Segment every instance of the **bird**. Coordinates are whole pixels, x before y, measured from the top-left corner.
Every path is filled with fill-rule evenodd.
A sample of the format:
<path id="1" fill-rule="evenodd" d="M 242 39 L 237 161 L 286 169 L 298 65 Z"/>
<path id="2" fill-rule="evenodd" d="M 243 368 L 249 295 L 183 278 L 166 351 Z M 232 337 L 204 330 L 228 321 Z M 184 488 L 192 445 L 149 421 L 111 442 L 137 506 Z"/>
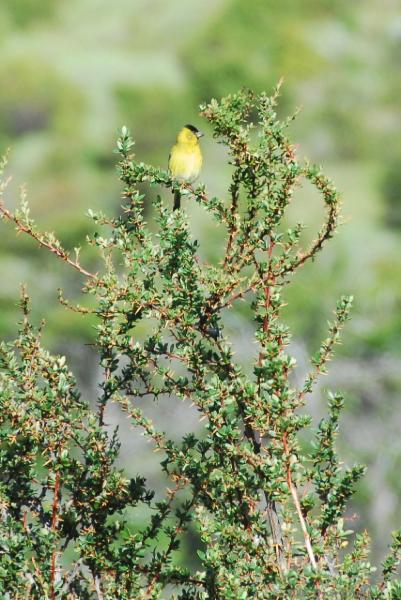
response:
<path id="1" fill-rule="evenodd" d="M 193 183 L 199 175 L 202 165 L 203 159 L 201 150 L 199 140 L 204 134 L 191 124 L 186 124 L 179 132 L 177 136 L 176 142 L 171 149 L 168 165 L 169 171 L 173 178 L 181 182 L 189 183 Z M 173 209 L 176 210 L 180 208 L 181 195 L 179 190 L 174 192 L 174 204 Z"/>

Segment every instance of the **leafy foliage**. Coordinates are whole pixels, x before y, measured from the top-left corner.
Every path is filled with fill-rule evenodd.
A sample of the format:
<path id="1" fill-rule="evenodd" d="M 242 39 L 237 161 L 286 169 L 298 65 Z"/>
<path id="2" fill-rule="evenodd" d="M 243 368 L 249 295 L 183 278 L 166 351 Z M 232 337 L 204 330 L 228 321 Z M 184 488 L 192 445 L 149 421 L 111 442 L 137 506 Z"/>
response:
<path id="1" fill-rule="evenodd" d="M 352 532 L 344 529 L 344 510 L 364 469 L 359 465 L 343 469 L 334 446 L 343 399 L 340 394 L 329 394 L 329 413 L 315 431 L 304 406 L 317 378 L 324 372 L 351 309 L 352 297 L 340 298 L 326 339 L 311 361 L 311 370 L 300 389 L 291 382 L 295 361 L 287 352 L 291 334 L 282 319 L 282 292 L 305 262 L 312 261 L 336 231 L 341 201 L 331 181 L 314 165 L 300 163 L 285 131 L 291 119 L 280 121 L 276 115 L 278 88 L 272 96 L 245 91 L 202 106 L 202 114 L 213 127 L 215 137 L 228 148 L 232 173 L 228 200 L 210 197 L 203 186 L 194 187 L 174 181 L 167 172 L 135 160 L 130 132 L 123 127 L 117 145 L 124 201 L 122 216 L 112 218 L 89 212 L 101 229 L 89 241 L 103 259 L 103 268 L 96 274 L 81 266 L 78 248 L 72 258 L 52 233 L 40 233 L 32 219 L 25 199 L 14 214 L 0 203 L 0 215 L 87 278 L 84 291 L 93 298 L 93 309 L 70 305 L 61 295 L 61 302 L 87 319 L 95 314 L 97 321 L 96 344 L 103 373 L 96 410 L 82 400 L 64 358 L 50 356 L 40 345 L 40 331 L 30 325 L 28 297 L 22 292 L 23 319 L 18 340 L 1 346 L 0 362 L 1 512 L 0 588 L 5 597 L 64 598 L 158 598 L 171 593 L 176 598 L 396 598 L 400 587 L 392 578 L 399 563 L 400 535 L 396 534 L 379 584 L 371 585 L 373 568 L 367 560 L 368 535 L 358 535 L 344 556 Z M 118 433 L 104 423 L 108 403 L 116 401 L 161 454 L 161 470 L 170 481 L 161 499 L 152 493 L 142 473 L 130 480 L 114 465 L 119 451 Z M 320 193 L 326 212 L 324 223 L 310 247 L 301 247 L 302 222 L 285 231 L 281 222 L 295 190 L 306 180 Z M 174 397 L 197 407 L 204 426 L 177 441 L 158 429 L 140 406 L 155 400 L 168 403 Z M 224 321 L 225 313 L 238 301 L 248 302 L 254 317 L 256 350 L 246 369 L 237 364 Z M 201 244 L 191 236 L 184 203 L 194 201 L 213 216 L 224 243 L 224 254 L 216 265 L 201 259 Z M 174 212 L 160 194 L 152 199 L 156 232 L 144 219 L 145 185 L 182 193 L 184 208 Z M 179 565 L 176 553 L 189 527 L 196 528 L 202 545 L 198 552 L 199 568 L 192 570 Z M 300 434 L 315 437 L 310 450 L 301 445 Z M 139 515 L 134 527 L 127 517 L 127 509 Z"/>

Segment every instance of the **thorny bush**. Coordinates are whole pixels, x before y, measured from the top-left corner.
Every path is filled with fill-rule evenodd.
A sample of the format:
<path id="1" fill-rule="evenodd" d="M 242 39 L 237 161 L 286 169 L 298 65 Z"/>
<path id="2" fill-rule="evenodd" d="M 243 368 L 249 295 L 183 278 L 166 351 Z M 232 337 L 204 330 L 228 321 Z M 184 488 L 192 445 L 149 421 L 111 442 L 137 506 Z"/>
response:
<path id="1" fill-rule="evenodd" d="M 123 127 L 117 145 L 124 202 L 121 216 L 114 218 L 89 211 L 100 230 L 89 240 L 103 260 L 103 268 L 94 274 L 82 266 L 79 256 L 68 253 L 53 234 L 40 232 L 31 217 L 25 195 L 15 213 L 0 203 L 1 215 L 85 277 L 83 292 L 92 296 L 92 307 L 72 306 L 60 295 L 65 307 L 82 313 L 82 319 L 97 316 L 96 345 L 103 374 L 96 409 L 82 398 L 64 357 L 51 356 L 41 345 L 41 329 L 31 325 L 28 294 L 23 290 L 21 302 L 22 318 L 18 338 L 0 347 L 0 593 L 2 598 L 127 599 L 167 597 L 185 599 L 302 599 L 401 598 L 401 583 L 393 578 L 399 562 L 401 532 L 396 533 L 380 577 L 372 582 L 373 569 L 368 560 L 368 537 L 344 530 L 344 510 L 364 469 L 360 464 L 344 469 L 334 449 L 344 397 L 337 393 L 328 394 L 328 414 L 316 428 L 304 407 L 316 380 L 324 371 L 349 315 L 352 297 L 340 298 L 326 338 L 311 360 L 311 369 L 302 387 L 295 388 L 290 377 L 296 362 L 287 352 L 290 334 L 282 319 L 282 290 L 307 261 L 312 261 L 337 229 L 341 201 L 332 183 L 315 165 L 300 163 L 286 133 L 291 118 L 282 122 L 276 115 L 278 88 L 272 96 L 244 91 L 201 107 L 201 114 L 211 125 L 216 139 L 227 147 L 232 174 L 227 198 L 210 197 L 203 186 L 180 185 L 166 171 L 135 161 L 130 133 Z M 160 469 L 170 481 L 162 498 L 150 490 L 138 460 L 131 458 L 138 475 L 130 479 L 115 463 L 120 448 L 118 434 L 104 423 L 105 409 L 113 401 L 129 416 L 136 435 L 141 431 L 161 454 Z M 286 230 L 282 221 L 294 191 L 307 180 L 319 193 L 327 214 L 320 230 L 311 245 L 302 248 L 302 223 Z M 175 397 L 197 407 L 201 425 L 178 441 L 157 429 L 145 412 L 147 402 L 170 403 Z M 225 313 L 241 300 L 249 304 L 255 323 L 256 352 L 245 367 L 237 362 L 224 323 Z M 202 259 L 202 244 L 191 235 L 186 208 L 195 201 L 214 218 L 225 252 L 213 265 Z M 185 569 L 180 561 L 180 543 L 189 530 L 197 532 L 200 549 L 187 562 L 198 566 Z M 183 209 L 172 211 L 170 195 L 147 194 L 147 186 L 181 193 Z M 145 219 L 144 204 L 152 202 L 152 228 Z M 315 439 L 311 445 L 300 444 L 300 435 L 306 432 Z M 3 176 L 1 194 L 8 182 Z"/>

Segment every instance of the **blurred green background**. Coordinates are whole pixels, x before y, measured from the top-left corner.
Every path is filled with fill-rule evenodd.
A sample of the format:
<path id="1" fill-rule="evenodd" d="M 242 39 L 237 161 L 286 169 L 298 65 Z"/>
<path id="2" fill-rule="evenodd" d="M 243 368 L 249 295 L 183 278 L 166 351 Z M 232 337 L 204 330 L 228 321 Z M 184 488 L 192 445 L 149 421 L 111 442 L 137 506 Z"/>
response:
<path id="1" fill-rule="evenodd" d="M 291 128 L 291 136 L 299 145 L 298 154 L 321 164 L 343 193 L 345 224 L 315 264 L 305 267 L 287 291 L 285 317 L 294 334 L 291 351 L 298 359 L 297 379 L 302 382 L 309 353 L 316 351 L 339 294 L 352 293 L 356 299 L 353 320 L 346 329 L 344 343 L 325 380 L 309 402 L 316 420 L 324 413 L 324 388 L 340 388 L 346 392 L 347 409 L 339 442 L 345 462 L 362 461 L 370 467 L 350 513 L 350 528 L 369 528 L 374 537 L 374 561 L 381 557 L 392 528 L 401 525 L 401 435 L 401 133 L 401 9 L 398 0 L 275 0 L 120 0 L 112 4 L 105 0 L 2 0 L 0 7 L 0 152 L 11 146 L 9 170 L 14 176 L 6 197 L 10 207 L 17 203 L 19 185 L 27 183 L 32 213 L 41 229 L 54 230 L 68 249 L 83 243 L 92 226 L 85 214 L 88 208 L 100 208 L 109 214 L 119 214 L 120 186 L 116 177 L 114 147 L 117 128 L 127 124 L 135 139 L 138 158 L 164 167 L 178 128 L 189 121 L 205 129 L 198 115 L 198 103 L 235 91 L 243 85 L 270 91 L 282 75 L 285 79 L 280 111 L 283 116 L 301 106 L 301 113 Z M 36 247 L 31 240 L 16 237 L 10 226 L 0 223 L 0 334 L 7 339 L 15 333 L 18 312 L 16 306 L 20 282 L 27 282 L 33 299 L 35 317 L 47 319 L 46 342 L 51 349 L 67 355 L 85 393 L 93 402 L 99 379 L 92 347 L 93 327 L 58 305 L 56 289 L 62 285 L 68 298 L 80 301 L 81 276 Z M 207 127 L 203 145 L 205 161 L 202 179 L 212 194 L 223 193 L 229 177 L 223 148 L 214 142 Z M 143 447 L 114 406 L 109 415 L 109 423 L 121 422 L 123 442 L 122 460 L 132 463 L 134 449 L 156 485 L 155 462 L 144 463 Z M 301 218 L 308 223 L 312 237 L 323 214 L 317 199 L 308 188 L 296 196 L 288 221 Z M 251 326 L 240 313 L 231 314 L 226 331 L 238 340 L 238 358 L 243 361 L 254 351 Z M 192 207 L 194 235 L 207 242 L 207 258 L 218 260 L 218 244 L 208 219 Z M 152 408 L 165 427 L 173 421 L 176 435 L 190 427 L 181 406 Z M 90 264 L 94 259 L 89 250 L 82 257 Z M 192 414 L 190 426 L 196 427 L 198 421 Z"/>

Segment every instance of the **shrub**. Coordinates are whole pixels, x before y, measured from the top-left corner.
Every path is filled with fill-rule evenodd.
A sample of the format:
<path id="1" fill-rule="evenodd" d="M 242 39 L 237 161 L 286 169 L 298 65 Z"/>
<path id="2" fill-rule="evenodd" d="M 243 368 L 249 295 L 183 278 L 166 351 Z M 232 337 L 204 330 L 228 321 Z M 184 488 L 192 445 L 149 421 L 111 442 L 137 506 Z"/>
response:
<path id="1" fill-rule="evenodd" d="M 228 201 L 209 196 L 203 186 L 180 185 L 167 172 L 134 160 L 132 139 L 124 127 L 117 143 L 124 202 L 123 215 L 113 218 L 89 211 L 95 222 L 107 229 L 107 234 L 98 233 L 89 240 L 103 260 L 103 268 L 94 274 L 80 264 L 79 251 L 71 256 L 51 233 L 40 233 L 31 217 L 25 197 L 14 214 L 1 204 L 1 215 L 85 277 L 84 292 L 92 298 L 92 305 L 72 306 L 60 295 L 67 308 L 97 319 L 96 345 L 103 374 L 95 410 L 82 398 L 64 357 L 50 355 L 41 345 L 41 330 L 30 323 L 28 294 L 23 290 L 21 300 L 22 319 L 17 339 L 0 347 L 0 462 L 1 466 L 0 589 L 3 598 L 77 598 L 122 599 L 171 597 L 184 599 L 393 598 L 400 597 L 401 584 L 392 579 L 400 558 L 401 532 L 395 533 L 389 555 L 383 564 L 381 578 L 372 584 L 373 568 L 367 559 L 369 539 L 366 533 L 356 536 L 344 527 L 344 511 L 364 468 L 360 465 L 343 468 L 334 447 L 344 400 L 340 393 L 328 393 L 328 415 L 315 428 L 304 407 L 317 378 L 324 373 L 350 311 L 352 298 L 344 296 L 339 300 L 325 340 L 311 360 L 311 370 L 301 388 L 295 388 L 290 377 L 296 362 L 287 352 L 290 334 L 282 319 L 282 293 L 298 269 L 314 258 L 336 231 L 341 200 L 332 184 L 316 166 L 300 163 L 285 133 L 291 118 L 281 123 L 275 113 L 278 90 L 271 96 L 243 91 L 202 107 L 201 114 L 213 126 L 214 136 L 228 147 L 232 172 Z M 136 431 L 141 430 L 161 454 L 160 472 L 170 480 L 163 498 L 155 497 L 142 472 L 130 479 L 115 463 L 119 450 L 118 430 L 112 431 L 103 420 L 108 403 L 117 402 L 129 417 Z M 302 249 L 302 223 L 286 230 L 281 222 L 295 190 L 306 179 L 320 192 L 327 216 L 311 246 Z M 168 403 L 174 396 L 197 407 L 203 425 L 177 441 L 158 429 L 138 404 L 138 399 Z M 224 314 L 240 300 L 248 303 L 254 316 L 256 349 L 246 369 L 237 363 L 224 323 Z M 195 202 L 213 216 L 226 248 L 218 264 L 206 264 L 199 256 L 199 242 L 191 236 L 184 203 Z M 144 185 L 182 192 L 184 209 L 171 211 L 171 199 L 152 195 L 156 230 L 144 218 Z M 177 559 L 181 541 L 190 527 L 196 530 L 201 543 L 197 568 L 184 568 Z M 309 444 L 300 443 L 300 435 L 309 439 Z M 137 516 L 132 524 L 127 509 Z"/>

